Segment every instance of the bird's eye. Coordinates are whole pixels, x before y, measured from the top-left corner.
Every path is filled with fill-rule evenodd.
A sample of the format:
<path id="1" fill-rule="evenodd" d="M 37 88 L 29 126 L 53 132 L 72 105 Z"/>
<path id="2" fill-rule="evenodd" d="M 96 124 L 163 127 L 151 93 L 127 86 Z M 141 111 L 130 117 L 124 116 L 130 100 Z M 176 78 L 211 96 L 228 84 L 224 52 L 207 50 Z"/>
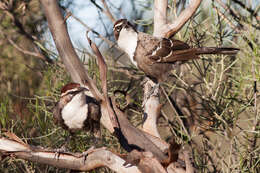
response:
<path id="1" fill-rule="evenodd" d="M 117 27 L 116 28 L 117 32 L 120 32 L 121 28 L 121 26 Z"/>

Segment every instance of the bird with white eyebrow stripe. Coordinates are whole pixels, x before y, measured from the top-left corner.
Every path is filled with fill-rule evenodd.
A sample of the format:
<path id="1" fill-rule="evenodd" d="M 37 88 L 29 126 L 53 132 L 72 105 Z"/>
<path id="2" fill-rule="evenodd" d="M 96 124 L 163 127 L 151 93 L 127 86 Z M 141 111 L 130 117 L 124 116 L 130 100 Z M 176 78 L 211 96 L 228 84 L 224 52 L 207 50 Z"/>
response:
<path id="1" fill-rule="evenodd" d="M 208 47 L 192 48 L 187 44 L 181 41 L 173 39 L 161 38 L 154 37 L 148 34 L 142 32 L 138 32 L 133 26 L 132 24 L 125 19 L 121 19 L 116 21 L 113 28 L 115 38 L 120 48 L 127 53 L 132 63 L 140 69 L 151 79 L 156 82 L 162 82 L 166 80 L 169 73 L 173 67 L 173 64 L 178 61 L 185 61 L 194 59 L 198 59 L 200 54 L 235 54 L 240 50 L 236 48 L 223 47 L 219 48 L 215 47 Z"/>
<path id="2" fill-rule="evenodd" d="M 81 86 L 77 83 L 69 83 L 62 87 L 60 100 L 56 104 L 53 110 L 54 123 L 61 126 L 72 134 L 77 131 L 81 130 L 92 131 L 95 137 L 100 137 L 99 130 L 100 123 L 99 121 L 101 116 L 100 107 L 99 103 L 93 98 L 88 88 Z"/>

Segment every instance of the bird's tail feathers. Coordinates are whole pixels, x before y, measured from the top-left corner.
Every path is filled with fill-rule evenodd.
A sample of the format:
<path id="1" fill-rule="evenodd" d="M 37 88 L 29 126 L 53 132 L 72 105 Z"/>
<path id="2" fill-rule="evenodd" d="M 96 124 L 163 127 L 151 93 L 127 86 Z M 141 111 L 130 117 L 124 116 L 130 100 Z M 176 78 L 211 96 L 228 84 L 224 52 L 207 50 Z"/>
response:
<path id="1" fill-rule="evenodd" d="M 207 54 L 230 54 L 228 55 L 232 54 L 231 55 L 237 54 L 240 49 L 236 48 L 222 47 L 224 48 L 219 47 L 221 48 L 213 47 L 202 47 L 200 48 L 195 48 L 196 50 L 196 55 Z"/>

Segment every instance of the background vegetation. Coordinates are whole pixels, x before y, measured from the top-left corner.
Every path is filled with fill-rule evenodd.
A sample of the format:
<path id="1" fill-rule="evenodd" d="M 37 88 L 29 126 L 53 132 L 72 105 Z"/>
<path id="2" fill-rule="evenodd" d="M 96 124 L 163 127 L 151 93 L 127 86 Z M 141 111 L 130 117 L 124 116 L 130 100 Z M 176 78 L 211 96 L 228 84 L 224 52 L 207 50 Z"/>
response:
<path id="1" fill-rule="evenodd" d="M 194 166 L 200 172 L 260 172 L 259 121 L 259 86 L 260 74 L 259 13 L 259 2 L 231 0 L 226 2 L 228 8 L 226 9 L 215 0 L 205 2 L 196 14 L 175 37 L 188 43 L 193 46 L 230 46 L 242 49 L 236 57 L 218 56 L 206 56 L 199 60 L 188 62 L 181 67 L 180 71 L 176 70 L 172 72 L 172 76 L 164 86 L 168 92 L 173 98 L 177 99 L 184 94 L 189 96 L 190 102 L 199 103 L 199 107 L 194 108 L 198 113 L 194 115 L 184 114 L 188 117 L 187 128 L 190 133 L 186 133 L 176 118 L 166 100 L 162 98 L 163 107 L 162 116 L 158 119 L 158 124 L 162 137 L 166 140 L 173 135 L 177 137 L 179 142 L 183 144 L 190 144 L 192 148 Z M 53 124 L 52 117 L 52 109 L 59 98 L 60 88 L 71 80 L 70 79 L 55 52 L 50 51 L 46 46 L 43 35 L 47 28 L 43 13 L 37 0 L 1 1 L 0 6 L 0 120 L 1 135 L 7 131 L 11 131 L 28 143 L 45 147 L 60 148 L 65 142 L 68 132 Z M 125 62 L 125 56 L 113 47 L 107 45 L 102 48 L 110 68 L 109 79 L 110 94 L 116 94 L 121 108 L 127 111 L 128 117 L 135 126 L 140 126 L 142 121 L 142 91 L 141 84 L 144 74 Z M 93 145 L 97 147 L 105 146 L 117 152 L 124 152 L 114 137 L 102 128 L 102 139 L 96 140 L 91 133 L 79 132 L 76 136 L 77 140 L 73 140 L 69 143 L 68 150 L 75 152 L 82 152 Z M 67 171 L 14 158 L 5 158 L 1 157 L 0 172 L 67 172 Z M 136 7 L 132 12 L 137 11 L 136 15 L 132 14 L 130 19 L 139 24 L 138 28 L 151 34 L 152 28 L 152 19 L 148 18 L 153 2 L 142 2 L 138 1 L 133 3 Z M 99 76 L 95 60 L 87 49 L 78 50 L 91 76 L 99 82 Z M 185 7 L 187 1 L 183 0 L 169 3 L 170 21 Z M 74 4 L 68 1 L 63 1 L 62 5 L 66 8 Z M 106 167 L 92 172 L 111 172 Z M 100 23 L 106 21 L 105 16 L 99 18 Z M 193 110 L 193 105 L 187 105 L 187 109 Z M 110 30 L 106 35 L 112 39 Z M 97 7 L 96 1 L 90 1 Z M 109 3 L 113 9 L 112 2 Z"/>

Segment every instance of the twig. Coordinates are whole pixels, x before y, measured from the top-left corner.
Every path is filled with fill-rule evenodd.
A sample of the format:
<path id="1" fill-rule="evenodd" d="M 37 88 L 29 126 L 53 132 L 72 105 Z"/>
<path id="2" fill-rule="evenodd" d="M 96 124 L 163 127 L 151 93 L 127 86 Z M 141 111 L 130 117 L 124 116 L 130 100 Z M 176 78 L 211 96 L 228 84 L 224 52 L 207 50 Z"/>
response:
<path id="1" fill-rule="evenodd" d="M 213 7 L 216 11 L 218 15 L 226 21 L 230 26 L 230 27 L 238 33 L 242 33 L 242 30 L 241 30 L 232 23 L 223 13 L 219 11 L 217 7 L 213 6 Z M 245 41 L 252 50 L 254 50 L 254 47 L 252 42 L 244 35 L 242 35 L 243 40 Z"/>
<path id="2" fill-rule="evenodd" d="M 220 4 L 225 10 L 229 11 L 232 16 L 236 19 L 240 19 L 241 17 L 239 15 L 230 5 L 228 8 L 226 4 L 221 1 L 223 0 L 216 0 L 218 4 Z"/>
<path id="3" fill-rule="evenodd" d="M 234 2 L 239 5 L 243 8 L 245 9 L 253 16 L 259 21 L 260 21 L 260 16 L 257 15 L 257 10 L 256 12 L 252 9 L 248 7 L 240 1 L 236 0 L 231 0 Z"/>
<path id="4" fill-rule="evenodd" d="M 189 136 L 189 134 L 186 128 L 182 119 L 181 120 L 181 116 L 185 116 L 184 115 L 179 108 L 175 107 L 178 105 L 173 105 L 173 103 L 169 98 L 169 97 L 166 92 L 164 88 L 165 87 L 160 86 L 160 87 L 162 91 L 169 103 L 172 109 L 177 117 L 178 120 L 187 136 Z"/>
<path id="5" fill-rule="evenodd" d="M 46 57 L 39 53 L 28 51 L 24 49 L 19 46 L 11 39 L 5 34 L 4 34 L 2 30 L 0 28 L 0 34 L 7 38 L 8 42 L 15 48 L 20 52 L 24 53 L 22 54 L 33 56 L 41 59 L 45 61 L 47 60 Z"/>
<path id="6" fill-rule="evenodd" d="M 98 5 L 95 0 L 90 0 L 91 2 L 92 3 L 100 10 L 103 12 L 103 8 Z"/>
<path id="7" fill-rule="evenodd" d="M 190 5 L 186 8 L 185 9 L 172 24 L 168 25 L 168 29 L 169 28 L 171 29 L 165 33 L 164 34 L 166 38 L 169 38 L 175 35 L 186 23 L 193 15 L 196 11 L 200 5 L 200 4 L 202 0 L 191 0 L 190 3 Z"/>
<path id="8" fill-rule="evenodd" d="M 104 6 L 105 10 L 103 11 L 114 24 L 116 21 L 116 20 L 113 16 L 108 7 L 107 2 L 106 4 L 105 0 L 101 0 Z"/>
<path id="9" fill-rule="evenodd" d="M 130 68 L 120 67 L 109 67 L 109 70 L 116 72 L 120 72 L 125 74 L 126 75 L 130 78 L 137 80 L 140 80 L 141 78 L 142 77 L 135 75 L 137 74 L 132 74 L 130 71 L 132 70 Z"/>
<path id="10" fill-rule="evenodd" d="M 238 33 L 242 32 L 227 18 L 222 12 L 221 13 L 217 7 L 213 6 L 213 7 L 216 11 L 218 15 L 228 23 L 232 29 L 236 31 Z"/>
<path id="11" fill-rule="evenodd" d="M 110 47 L 113 47 L 114 45 L 114 43 L 106 38 L 106 37 L 103 36 L 93 29 L 87 25 L 80 19 L 77 17 L 67 9 L 65 7 L 64 9 L 65 11 L 70 14 L 71 18 L 72 17 L 82 25 L 88 30 L 93 32 L 95 34 L 100 38 L 106 42 L 106 43 L 110 45 Z"/>
<path id="12" fill-rule="evenodd" d="M 42 53 L 40 48 L 35 44 L 36 38 L 37 37 L 33 36 L 26 32 L 22 24 L 16 17 L 12 12 L 11 9 L 10 11 L 11 6 L 7 6 L 7 5 L 1 2 L 0 3 L 0 9 L 2 9 L 5 13 L 3 14 L 7 14 L 10 17 L 14 24 L 19 30 L 18 32 L 27 38 L 31 43 L 34 47 L 37 53 L 32 52 L 30 51 L 24 50 L 18 46 L 18 45 L 13 42 L 13 40 L 4 34 L 4 32 L 0 29 L 2 35 L 7 38 L 8 42 L 14 46 L 17 50 L 27 55 L 30 55 L 41 59 L 50 63 L 53 63 L 52 59 L 51 59 L 47 56 L 46 56 Z"/>

